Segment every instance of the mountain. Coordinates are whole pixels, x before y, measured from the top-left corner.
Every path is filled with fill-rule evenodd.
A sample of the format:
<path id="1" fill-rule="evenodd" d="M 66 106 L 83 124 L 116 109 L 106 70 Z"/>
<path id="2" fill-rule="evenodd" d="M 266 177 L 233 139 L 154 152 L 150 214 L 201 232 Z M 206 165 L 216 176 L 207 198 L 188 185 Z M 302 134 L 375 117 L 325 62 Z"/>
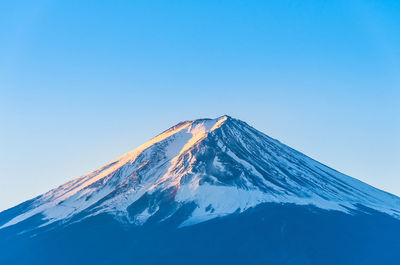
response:
<path id="1" fill-rule="evenodd" d="M 400 198 L 375 188 L 330 168 L 279 142 L 258 131 L 244 122 L 227 116 L 214 119 L 201 119 L 179 123 L 139 147 L 89 174 L 75 179 L 31 200 L 0 213 L 0 264 L 100 264 L 202 264 L 206 263 L 241 264 L 398 264 L 398 252 L 400 248 Z M 19 257 L 22 250 L 26 255 Z"/>

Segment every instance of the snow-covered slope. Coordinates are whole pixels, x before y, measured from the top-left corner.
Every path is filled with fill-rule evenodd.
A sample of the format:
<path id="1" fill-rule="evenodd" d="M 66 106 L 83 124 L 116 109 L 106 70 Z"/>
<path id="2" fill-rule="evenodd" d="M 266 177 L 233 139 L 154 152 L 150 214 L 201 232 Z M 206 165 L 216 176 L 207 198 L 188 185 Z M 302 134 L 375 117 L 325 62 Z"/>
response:
<path id="1" fill-rule="evenodd" d="M 189 206 L 190 212 L 180 225 L 184 226 L 194 224 L 216 217 L 243 211 L 264 202 L 291 203 L 302 205 L 311 204 L 322 209 L 341 211 L 351 214 L 355 210 L 367 207 L 400 218 L 400 198 L 372 187 L 362 182 L 338 172 L 300 153 L 256 130 L 244 122 L 224 115 L 216 119 L 202 119 L 180 123 L 157 136 L 131 152 L 124 155 L 90 174 L 77 178 L 34 199 L 6 221 L 0 228 L 8 227 L 34 216 L 42 216 L 41 227 L 60 220 L 61 223 L 74 222 L 103 213 L 109 213 L 119 221 L 140 225 L 156 215 L 160 221 L 167 219 L 181 209 Z"/>

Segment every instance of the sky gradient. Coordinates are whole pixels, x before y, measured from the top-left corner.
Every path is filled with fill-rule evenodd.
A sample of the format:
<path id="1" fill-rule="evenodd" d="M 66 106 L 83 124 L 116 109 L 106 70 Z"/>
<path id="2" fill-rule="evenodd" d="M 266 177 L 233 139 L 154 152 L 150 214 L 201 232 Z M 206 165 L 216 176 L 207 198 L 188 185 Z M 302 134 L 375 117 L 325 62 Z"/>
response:
<path id="1" fill-rule="evenodd" d="M 8 208 L 91 171 L 138 146 L 169 127 L 181 121 L 227 114 L 245 121 L 257 129 L 329 166 L 381 189 L 400 196 L 400 1 L 351 1 L 34 1 L 1 1 L 0 9 L 0 211 Z"/>

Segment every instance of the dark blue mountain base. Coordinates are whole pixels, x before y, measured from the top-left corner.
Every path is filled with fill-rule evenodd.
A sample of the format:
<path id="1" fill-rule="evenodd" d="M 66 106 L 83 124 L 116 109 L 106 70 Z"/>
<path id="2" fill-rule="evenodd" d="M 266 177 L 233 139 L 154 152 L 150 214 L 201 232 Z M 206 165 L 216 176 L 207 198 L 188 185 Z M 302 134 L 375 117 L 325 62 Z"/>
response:
<path id="1" fill-rule="evenodd" d="M 262 204 L 241 214 L 235 214 L 182 228 L 176 228 L 186 212 L 178 212 L 171 218 L 163 222 L 154 219 L 141 226 L 123 225 L 115 220 L 109 215 L 100 215 L 66 226 L 54 224 L 34 236 L 39 231 L 32 231 L 15 237 L 15 231 L 21 231 L 24 227 L 32 227 L 31 222 L 35 222 L 35 217 L 15 226 L 0 230 L 0 264 L 32 265 L 47 264 L 110 264 L 114 265 L 125 264 L 175 264 L 228 264 L 323 265 L 383 265 L 400 264 L 400 221 L 385 214 L 367 209 L 351 215 L 335 211 L 326 211 L 315 207 L 284 204 Z"/>

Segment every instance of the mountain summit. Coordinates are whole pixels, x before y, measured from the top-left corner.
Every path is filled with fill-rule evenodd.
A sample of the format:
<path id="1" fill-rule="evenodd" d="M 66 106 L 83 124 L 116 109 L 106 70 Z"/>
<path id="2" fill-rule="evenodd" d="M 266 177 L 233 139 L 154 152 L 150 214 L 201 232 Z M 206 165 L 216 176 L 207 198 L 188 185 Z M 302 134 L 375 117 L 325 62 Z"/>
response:
<path id="1" fill-rule="evenodd" d="M 88 260 L 96 259 L 98 264 L 126 264 L 121 251 L 129 247 L 129 257 L 135 257 L 137 264 L 159 264 L 171 258 L 171 263 L 179 249 L 185 248 L 184 257 L 190 257 L 198 249 L 211 255 L 219 255 L 215 261 L 240 260 L 249 264 L 270 264 L 263 261 L 269 260 L 274 264 L 290 264 L 292 257 L 296 264 L 335 264 L 335 257 L 326 262 L 324 244 L 340 251 L 360 251 L 354 244 L 360 244 L 369 250 L 381 236 L 385 247 L 387 264 L 392 264 L 393 248 L 400 246 L 397 236 L 387 235 L 388 231 L 400 231 L 400 198 L 375 188 L 332 169 L 287 146 L 255 129 L 244 122 L 227 116 L 214 119 L 201 119 L 182 122 L 168 129 L 137 148 L 89 174 L 79 177 L 27 202 L 0 213 L 0 249 L 2 241 L 6 249 L 13 245 L 18 253 L 21 240 L 30 247 L 31 258 L 38 258 L 37 252 L 47 248 L 58 254 L 52 243 L 57 238 L 63 238 L 69 253 L 79 252 L 79 259 L 72 259 L 65 263 L 84 264 Z M 81 250 L 89 247 L 96 252 L 112 242 L 116 244 L 110 254 L 113 259 L 108 263 L 101 258 L 96 258 Z M 170 246 L 169 251 L 154 256 L 152 262 L 140 256 L 154 248 L 154 241 L 165 242 L 159 248 L 164 249 Z M 200 241 L 214 237 L 223 232 L 224 236 L 214 238 L 219 245 L 202 244 L 182 247 L 181 242 L 192 242 L 194 235 Z M 353 253 L 348 264 L 368 264 L 376 259 L 382 261 L 379 255 L 360 263 L 354 262 L 359 254 Z M 235 250 L 254 254 L 249 260 L 227 254 Z M 302 253 L 298 251 L 297 241 L 306 242 Z M 39 264 L 45 264 L 46 254 L 40 255 Z M 315 238 L 312 242 L 306 241 L 306 237 Z M 117 237 L 114 231 L 124 231 Z M 351 242 L 351 246 L 344 244 L 342 240 Z M 340 258 L 337 264 L 347 264 Z M 352 235 L 354 241 L 348 240 L 347 235 Z M 200 265 L 208 260 L 198 259 Z M 68 260 L 65 253 L 58 253 L 63 257 Z M 302 228 L 312 230 L 299 230 L 299 221 Z M 22 259 L 20 264 L 26 264 L 27 260 Z M 341 230 L 348 231 L 340 237 Z M 385 224 L 377 229 L 376 224 Z M 329 239 L 320 238 L 329 234 Z M 182 238 L 173 242 L 171 238 Z M 99 233 L 103 239 L 97 239 Z"/>
<path id="2" fill-rule="evenodd" d="M 153 138 L 141 146 L 87 175 L 75 179 L 32 200 L 11 219 L 2 224 L 1 229 L 10 226 L 36 215 L 41 216 L 43 226 L 59 221 L 63 222 L 76 221 L 102 213 L 112 214 L 118 221 L 140 225 L 152 218 L 163 220 L 173 215 L 184 206 L 187 215 L 180 225 L 189 225 L 236 212 L 242 212 L 263 202 L 288 203 L 303 205 L 311 204 L 323 209 L 341 211 L 349 213 L 363 206 L 387 213 L 399 219 L 400 199 L 338 172 L 296 151 L 256 130 L 244 122 L 227 116 L 223 116 L 215 119 L 201 119 L 179 123 Z"/>

